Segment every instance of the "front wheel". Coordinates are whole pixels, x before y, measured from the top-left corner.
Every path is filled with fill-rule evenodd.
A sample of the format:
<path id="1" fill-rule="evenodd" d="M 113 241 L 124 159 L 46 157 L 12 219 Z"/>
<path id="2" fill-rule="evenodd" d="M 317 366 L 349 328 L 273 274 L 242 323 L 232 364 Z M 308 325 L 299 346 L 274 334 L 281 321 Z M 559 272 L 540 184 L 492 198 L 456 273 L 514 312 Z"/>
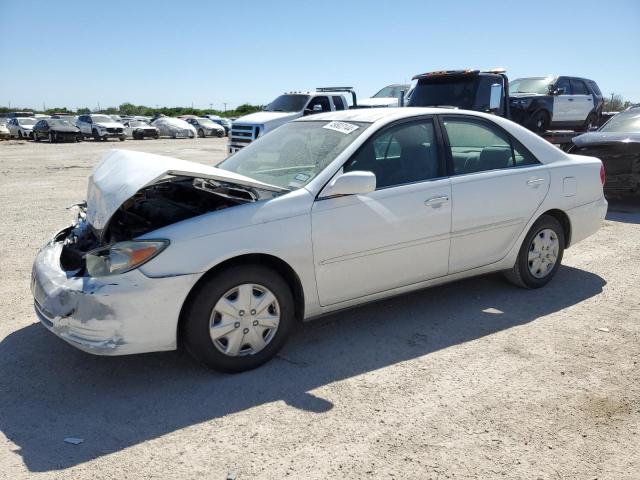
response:
<path id="1" fill-rule="evenodd" d="M 125 136 L 122 136 L 118 137 L 121 142 L 125 141 L 126 137 Z"/>
<path id="2" fill-rule="evenodd" d="M 505 273 L 506 278 L 515 285 L 525 288 L 539 288 L 547 284 L 557 272 L 562 260 L 565 243 L 564 229 L 556 218 L 548 215 L 543 215 L 536 221 L 527 234 L 521 247 L 514 267 Z"/>
<path id="3" fill-rule="evenodd" d="M 531 130 L 538 134 L 543 133 L 548 130 L 550 124 L 549 115 L 544 111 L 542 110 L 535 113 L 532 117 L 530 121 L 530 125 L 529 126 Z"/>
<path id="4" fill-rule="evenodd" d="M 270 360 L 283 346 L 294 324 L 294 303 L 290 288 L 279 274 L 260 265 L 243 265 L 226 269 L 204 281 L 192 296 L 184 314 L 184 342 L 191 355 L 210 368 L 226 372 L 239 372 L 255 368 Z"/>
<path id="5" fill-rule="evenodd" d="M 97 130 L 93 129 L 95 130 L 92 130 L 92 136 L 95 142 L 96 141 L 100 141 L 101 139 L 101 138 Z"/>
<path id="6" fill-rule="evenodd" d="M 593 127 L 597 127 L 597 116 L 595 113 L 591 113 L 587 118 L 582 128 L 583 132 L 589 132 Z"/>
<path id="7" fill-rule="evenodd" d="M 55 143 L 56 139 L 54 134 L 51 131 L 49 134 L 49 143 Z"/>
<path id="8" fill-rule="evenodd" d="M 37 133 L 34 132 L 33 138 L 34 142 L 39 142 L 40 140 L 40 139 Z"/>
<path id="9" fill-rule="evenodd" d="M 205 134 L 203 130 L 201 129 L 199 129 L 197 133 L 198 133 L 198 137 L 200 138 L 204 138 L 205 136 Z"/>

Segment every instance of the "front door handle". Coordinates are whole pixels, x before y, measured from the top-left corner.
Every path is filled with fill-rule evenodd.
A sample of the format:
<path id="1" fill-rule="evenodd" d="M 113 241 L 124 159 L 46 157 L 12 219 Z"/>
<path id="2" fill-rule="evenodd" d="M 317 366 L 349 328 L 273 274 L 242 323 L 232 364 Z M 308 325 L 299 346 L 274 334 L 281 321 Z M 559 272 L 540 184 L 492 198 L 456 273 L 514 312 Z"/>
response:
<path id="1" fill-rule="evenodd" d="M 527 186 L 536 186 L 545 183 L 545 179 L 543 178 L 531 178 L 526 182 Z"/>
<path id="2" fill-rule="evenodd" d="M 423 203 L 427 206 L 435 207 L 441 205 L 441 204 L 449 201 L 449 197 L 447 196 L 436 196 L 428 199 Z"/>
<path id="3" fill-rule="evenodd" d="M 568 101 L 572 101 L 571 102 L 575 100 L 573 98 L 569 98 Z"/>

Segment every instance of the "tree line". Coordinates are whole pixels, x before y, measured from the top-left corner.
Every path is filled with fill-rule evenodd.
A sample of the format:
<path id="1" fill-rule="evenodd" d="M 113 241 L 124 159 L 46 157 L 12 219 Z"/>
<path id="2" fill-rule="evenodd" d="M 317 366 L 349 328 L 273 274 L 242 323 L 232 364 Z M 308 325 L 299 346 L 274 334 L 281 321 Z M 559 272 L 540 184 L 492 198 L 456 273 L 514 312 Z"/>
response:
<path id="1" fill-rule="evenodd" d="M 117 107 L 110 107 L 97 110 L 86 107 L 78 108 L 76 112 L 65 107 L 55 107 L 44 110 L 33 110 L 28 108 L 6 107 L 0 107 L 0 113 L 5 113 L 17 111 L 33 111 L 37 113 L 51 114 L 56 113 L 64 113 L 77 115 L 93 113 L 99 113 L 125 115 L 154 116 L 161 114 L 171 117 L 183 115 L 194 115 L 198 116 L 211 114 L 223 117 L 236 117 L 245 115 L 259 111 L 263 109 L 262 105 L 243 104 L 232 110 L 222 111 L 214 109 L 200 109 L 189 107 L 150 107 L 142 105 L 136 105 L 127 102 L 122 104 Z"/>

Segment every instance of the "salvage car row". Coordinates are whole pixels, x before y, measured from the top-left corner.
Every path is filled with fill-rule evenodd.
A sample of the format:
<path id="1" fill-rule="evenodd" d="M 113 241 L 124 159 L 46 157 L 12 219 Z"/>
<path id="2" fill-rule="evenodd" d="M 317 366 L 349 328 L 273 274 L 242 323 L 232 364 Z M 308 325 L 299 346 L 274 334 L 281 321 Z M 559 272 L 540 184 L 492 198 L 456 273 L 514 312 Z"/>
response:
<path id="1" fill-rule="evenodd" d="M 208 136 L 221 137 L 225 135 L 229 128 L 226 120 L 217 122 L 208 117 L 200 117 L 193 115 L 189 115 L 178 118 L 162 116 L 152 119 L 148 117 L 121 117 L 117 115 L 97 114 L 89 114 L 76 116 L 64 114 L 37 117 L 17 112 L 13 117 L 8 119 L 6 125 L 0 121 L 0 138 L 32 139 L 37 142 L 41 140 L 47 140 L 51 143 L 66 141 L 79 141 L 87 139 L 92 139 L 96 141 L 105 141 L 112 138 L 123 142 L 128 138 L 138 139 L 166 137 L 175 138 L 203 138 Z"/>

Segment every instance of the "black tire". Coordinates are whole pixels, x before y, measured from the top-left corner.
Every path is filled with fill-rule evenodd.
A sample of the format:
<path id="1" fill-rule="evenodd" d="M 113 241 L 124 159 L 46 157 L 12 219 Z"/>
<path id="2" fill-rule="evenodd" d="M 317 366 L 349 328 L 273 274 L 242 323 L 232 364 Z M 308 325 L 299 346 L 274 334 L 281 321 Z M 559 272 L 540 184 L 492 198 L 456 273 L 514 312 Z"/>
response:
<path id="1" fill-rule="evenodd" d="M 159 137 L 159 133 L 157 133 L 152 137 L 157 140 L 158 138 L 159 140 L 160 135 Z"/>
<path id="2" fill-rule="evenodd" d="M 34 131 L 33 138 L 34 142 L 39 142 L 40 140 L 39 136 Z"/>
<path id="3" fill-rule="evenodd" d="M 97 131 L 98 130 L 94 130 L 96 129 L 92 130 L 92 136 L 95 142 L 96 141 L 101 141 L 102 139 L 99 135 Z"/>
<path id="4" fill-rule="evenodd" d="M 548 113 L 544 110 L 540 110 L 534 114 L 531 118 L 529 122 L 529 129 L 536 133 L 543 133 L 549 129 L 550 121 L 550 117 Z"/>
<path id="5" fill-rule="evenodd" d="M 221 138 L 225 136 L 225 135 L 224 131 L 217 131 L 216 136 L 219 138 Z"/>
<path id="6" fill-rule="evenodd" d="M 23 138 L 22 132 L 19 129 L 18 131 L 18 136 L 17 136 L 19 140 L 22 140 Z"/>
<path id="7" fill-rule="evenodd" d="M 183 339 L 187 350 L 196 359 L 208 367 L 219 371 L 233 373 L 245 371 L 258 367 L 274 357 L 284 344 L 294 324 L 294 305 L 293 296 L 289 287 L 282 277 L 271 269 L 258 265 L 241 265 L 228 268 L 207 279 L 191 294 L 183 315 Z M 274 336 L 263 349 L 254 354 L 239 356 L 229 356 L 216 349 L 210 336 L 210 318 L 215 305 L 224 294 L 235 287 L 247 283 L 252 283 L 264 286 L 272 292 L 278 301 L 280 312 L 279 324 Z"/>
<path id="8" fill-rule="evenodd" d="M 593 127 L 597 127 L 598 116 L 594 113 L 590 113 L 585 121 L 584 125 L 582 127 L 582 131 L 587 132 Z"/>
<path id="9" fill-rule="evenodd" d="M 120 142 L 121 142 L 125 141 L 126 137 L 125 136 L 121 136 L 119 137 L 118 138 Z"/>
<path id="10" fill-rule="evenodd" d="M 49 143 L 56 143 L 56 139 L 55 135 L 51 132 L 49 134 Z"/>
<path id="11" fill-rule="evenodd" d="M 198 135 L 199 138 L 203 138 L 205 137 L 205 133 L 204 133 L 203 129 L 200 129 L 197 131 Z"/>
<path id="12" fill-rule="evenodd" d="M 526 236 L 519 251 L 517 259 L 513 268 L 505 273 L 506 278 L 515 285 L 524 288 L 539 288 L 547 284 L 553 277 L 556 273 L 561 263 L 565 246 L 565 237 L 563 227 L 556 218 L 549 215 L 542 215 L 533 225 Z M 558 241 L 558 252 L 556 257 L 556 261 L 552 269 L 541 278 L 534 276 L 531 272 L 529 266 L 529 253 L 532 248 L 534 238 L 542 233 L 542 231 L 548 229 L 554 232 Z"/>
<path id="13" fill-rule="evenodd" d="M 83 138 L 82 135 L 78 134 L 78 136 L 77 134 L 75 140 L 77 143 L 81 142 Z"/>

